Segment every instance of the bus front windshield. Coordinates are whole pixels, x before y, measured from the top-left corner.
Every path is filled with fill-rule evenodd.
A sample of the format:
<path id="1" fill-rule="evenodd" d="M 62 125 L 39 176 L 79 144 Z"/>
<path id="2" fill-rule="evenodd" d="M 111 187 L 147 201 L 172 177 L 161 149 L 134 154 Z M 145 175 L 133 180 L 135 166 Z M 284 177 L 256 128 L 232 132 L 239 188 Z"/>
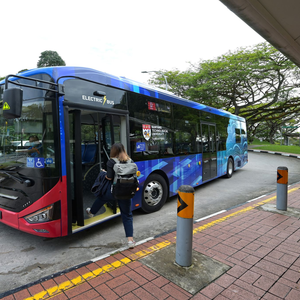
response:
<path id="1" fill-rule="evenodd" d="M 28 177 L 49 177 L 58 176 L 58 171 L 57 152 L 55 146 L 57 138 L 55 135 L 53 117 L 53 110 L 55 99 L 54 93 L 50 94 L 46 91 L 24 87 L 22 86 L 24 98 L 23 96 L 22 114 L 20 118 L 14 119 L 5 119 L 1 109 L 0 116 L 0 182 L 2 175 L 11 172 L 26 173 Z M 0 86 L 0 96 L 2 101 L 4 86 Z M 3 186 L 4 180 L 0 185 Z"/>

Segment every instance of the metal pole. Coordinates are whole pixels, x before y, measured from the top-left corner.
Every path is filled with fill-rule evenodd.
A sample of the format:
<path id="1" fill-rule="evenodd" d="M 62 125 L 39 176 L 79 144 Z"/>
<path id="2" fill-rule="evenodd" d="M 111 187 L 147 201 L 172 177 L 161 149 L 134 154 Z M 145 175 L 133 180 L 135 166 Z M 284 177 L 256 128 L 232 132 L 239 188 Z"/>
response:
<path id="1" fill-rule="evenodd" d="M 153 72 L 159 74 L 164 77 L 165 82 L 166 86 L 166 91 L 168 91 L 168 86 L 166 74 L 165 76 L 162 72 L 158 71 L 143 71 L 140 73 L 148 73 Z"/>
<path id="2" fill-rule="evenodd" d="M 276 208 L 279 210 L 287 211 L 287 195 L 288 175 L 288 168 L 286 167 L 278 167 L 277 170 L 277 195 Z"/>
<path id="3" fill-rule="evenodd" d="M 162 73 L 160 71 L 160 74 L 164 77 L 166 86 L 166 91 L 168 91 L 168 85 L 166 76 Z"/>
<path id="4" fill-rule="evenodd" d="M 179 186 L 178 193 L 177 218 L 177 226 L 176 249 L 176 257 L 175 262 L 180 266 L 184 267 L 188 267 L 192 265 L 192 251 L 193 229 L 194 201 L 194 188 L 190 186 L 186 185 Z"/>

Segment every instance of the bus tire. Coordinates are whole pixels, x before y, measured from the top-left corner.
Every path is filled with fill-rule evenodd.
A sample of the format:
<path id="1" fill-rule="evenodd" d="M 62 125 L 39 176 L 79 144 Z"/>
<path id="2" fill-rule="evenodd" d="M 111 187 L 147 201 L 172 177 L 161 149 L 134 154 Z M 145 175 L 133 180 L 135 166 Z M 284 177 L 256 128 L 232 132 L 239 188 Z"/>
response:
<path id="1" fill-rule="evenodd" d="M 234 163 L 232 158 L 231 157 L 228 159 L 227 168 L 227 174 L 224 176 L 227 178 L 231 178 L 234 171 Z"/>
<path id="2" fill-rule="evenodd" d="M 140 209 L 146 213 L 151 213 L 160 210 L 166 201 L 168 194 L 168 188 L 167 184 L 165 180 L 161 175 L 157 174 L 153 174 L 149 176 L 145 182 L 143 189 L 142 198 L 142 208 Z"/>

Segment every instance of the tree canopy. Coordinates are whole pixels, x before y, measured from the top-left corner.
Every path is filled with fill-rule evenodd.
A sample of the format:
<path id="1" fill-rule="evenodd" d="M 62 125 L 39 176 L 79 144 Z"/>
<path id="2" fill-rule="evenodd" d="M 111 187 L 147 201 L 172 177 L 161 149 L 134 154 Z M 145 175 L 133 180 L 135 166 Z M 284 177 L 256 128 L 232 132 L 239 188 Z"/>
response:
<path id="1" fill-rule="evenodd" d="M 246 118 L 248 125 L 248 129 L 250 140 L 255 135 L 264 132 L 266 139 L 272 142 L 275 134 L 283 125 L 297 122 L 300 109 L 300 100 L 298 88 L 300 76 L 299 68 L 272 46 L 266 43 L 262 43 L 254 46 L 240 49 L 223 55 L 213 60 L 201 61 L 194 65 L 190 64 L 190 68 L 185 71 L 160 71 L 167 77 L 169 85 L 173 93 L 191 100 L 226 110 Z M 164 88 L 164 78 L 158 72 L 150 79 L 150 83 L 157 85 Z"/>
<path id="2" fill-rule="evenodd" d="M 37 63 L 37 67 L 40 68 L 40 67 L 59 66 L 64 66 L 66 65 L 65 62 L 59 55 L 56 51 L 47 50 L 42 52 Z"/>

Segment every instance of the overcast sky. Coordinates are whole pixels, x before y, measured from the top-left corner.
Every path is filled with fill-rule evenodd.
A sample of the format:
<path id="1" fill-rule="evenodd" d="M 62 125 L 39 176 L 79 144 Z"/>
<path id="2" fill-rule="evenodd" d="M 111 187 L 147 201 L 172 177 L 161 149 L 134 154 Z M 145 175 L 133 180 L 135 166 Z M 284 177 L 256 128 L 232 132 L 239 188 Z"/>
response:
<path id="1" fill-rule="evenodd" d="M 13 1 L 1 1 L 1 10 L 2 42 L 0 48 L 1 57 L 0 70 L 0 77 L 10 74 L 14 74 L 23 69 L 31 69 L 36 67 L 41 52 L 48 50 L 57 51 L 68 66 L 79 66 L 92 68 L 119 76 L 123 76 L 146 83 L 150 75 L 140 73 L 145 70 L 186 70 L 189 62 L 195 63 L 202 59 L 212 59 L 231 50 L 235 50 L 240 47 L 250 46 L 265 41 L 259 35 L 229 10 L 218 0 L 120 0 L 86 0 L 82 1 L 58 0 L 45 1 L 37 0 L 15 0 Z"/>

